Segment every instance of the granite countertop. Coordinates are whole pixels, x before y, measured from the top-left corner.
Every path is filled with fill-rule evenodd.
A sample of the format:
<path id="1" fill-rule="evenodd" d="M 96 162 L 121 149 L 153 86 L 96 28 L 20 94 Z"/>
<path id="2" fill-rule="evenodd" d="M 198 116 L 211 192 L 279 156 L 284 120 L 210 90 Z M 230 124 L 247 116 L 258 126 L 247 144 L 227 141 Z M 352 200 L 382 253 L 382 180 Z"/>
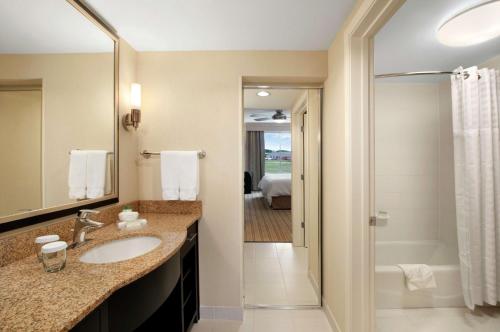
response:
<path id="1" fill-rule="evenodd" d="M 38 262 L 36 256 L 31 256 L 0 268 L 0 331 L 66 331 L 70 329 L 107 299 L 113 292 L 149 273 L 173 256 L 180 248 L 186 239 L 186 229 L 202 216 L 200 211 L 186 214 L 141 213 L 141 217 L 148 219 L 148 224 L 143 229 L 132 231 L 119 230 L 113 223 L 86 235 L 92 241 L 78 248 L 68 250 L 66 268 L 56 273 L 45 273 L 42 264 Z M 162 243 L 152 251 L 144 255 L 121 262 L 105 264 L 91 264 L 81 263 L 78 258 L 83 252 L 108 241 L 138 235 L 152 235 L 162 239 Z"/>

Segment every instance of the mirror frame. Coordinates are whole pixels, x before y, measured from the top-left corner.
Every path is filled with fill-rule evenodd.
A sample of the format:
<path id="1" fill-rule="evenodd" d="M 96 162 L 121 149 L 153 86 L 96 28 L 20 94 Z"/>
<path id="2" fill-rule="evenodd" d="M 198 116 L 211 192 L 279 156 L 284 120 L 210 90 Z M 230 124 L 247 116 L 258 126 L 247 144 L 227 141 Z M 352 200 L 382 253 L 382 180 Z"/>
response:
<path id="1" fill-rule="evenodd" d="M 114 175 L 112 180 L 113 188 L 113 193 L 101 198 L 66 204 L 58 206 L 38 209 L 33 211 L 0 217 L 0 233 L 1 233 L 37 224 L 77 213 L 81 209 L 93 209 L 112 204 L 118 203 L 119 199 L 119 98 L 119 47 L 120 40 L 115 30 L 102 18 L 83 0 L 66 0 L 67 4 L 71 5 L 83 15 L 87 19 L 109 36 L 114 44 L 114 129 Z"/>

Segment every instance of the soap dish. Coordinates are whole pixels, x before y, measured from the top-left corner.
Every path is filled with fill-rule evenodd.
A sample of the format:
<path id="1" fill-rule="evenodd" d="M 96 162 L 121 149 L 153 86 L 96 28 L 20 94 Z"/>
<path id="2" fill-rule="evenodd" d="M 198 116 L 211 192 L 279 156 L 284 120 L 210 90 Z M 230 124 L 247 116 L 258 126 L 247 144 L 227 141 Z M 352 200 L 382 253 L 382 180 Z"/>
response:
<path id="1" fill-rule="evenodd" d="M 136 230 L 144 228 L 147 224 L 147 220 L 145 219 L 137 219 L 133 221 L 117 221 L 117 227 L 122 230 Z"/>

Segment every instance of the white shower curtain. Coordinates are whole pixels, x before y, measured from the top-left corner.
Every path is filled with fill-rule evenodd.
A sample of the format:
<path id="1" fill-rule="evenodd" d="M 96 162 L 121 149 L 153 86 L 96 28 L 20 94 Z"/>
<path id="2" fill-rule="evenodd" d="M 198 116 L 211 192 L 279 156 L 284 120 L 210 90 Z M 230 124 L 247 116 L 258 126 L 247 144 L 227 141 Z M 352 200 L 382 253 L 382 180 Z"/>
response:
<path id="1" fill-rule="evenodd" d="M 489 304 L 496 305 L 500 300 L 500 143 L 499 120 L 500 84 L 500 71 L 493 69 L 480 69 L 472 67 L 467 69 L 458 68 L 457 71 L 470 74 L 451 75 L 452 91 L 455 178 L 456 211 L 462 287 L 466 304 L 471 310 L 477 305 Z"/>

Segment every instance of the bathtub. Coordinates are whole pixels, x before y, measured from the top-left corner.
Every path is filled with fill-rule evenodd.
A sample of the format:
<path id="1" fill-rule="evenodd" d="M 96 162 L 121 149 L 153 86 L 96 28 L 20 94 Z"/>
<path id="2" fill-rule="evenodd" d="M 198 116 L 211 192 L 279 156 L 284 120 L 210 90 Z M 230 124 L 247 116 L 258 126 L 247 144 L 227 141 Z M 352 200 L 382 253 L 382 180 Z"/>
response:
<path id="1" fill-rule="evenodd" d="M 420 241 L 416 242 L 406 241 L 378 241 L 376 246 L 375 294 L 376 307 L 380 309 L 401 308 L 444 307 L 463 307 L 464 303 L 461 286 L 457 249 L 445 245 L 437 241 Z M 438 288 L 413 291 L 406 289 L 403 271 L 395 264 L 410 264 L 413 263 L 421 263 L 431 265 Z"/>

